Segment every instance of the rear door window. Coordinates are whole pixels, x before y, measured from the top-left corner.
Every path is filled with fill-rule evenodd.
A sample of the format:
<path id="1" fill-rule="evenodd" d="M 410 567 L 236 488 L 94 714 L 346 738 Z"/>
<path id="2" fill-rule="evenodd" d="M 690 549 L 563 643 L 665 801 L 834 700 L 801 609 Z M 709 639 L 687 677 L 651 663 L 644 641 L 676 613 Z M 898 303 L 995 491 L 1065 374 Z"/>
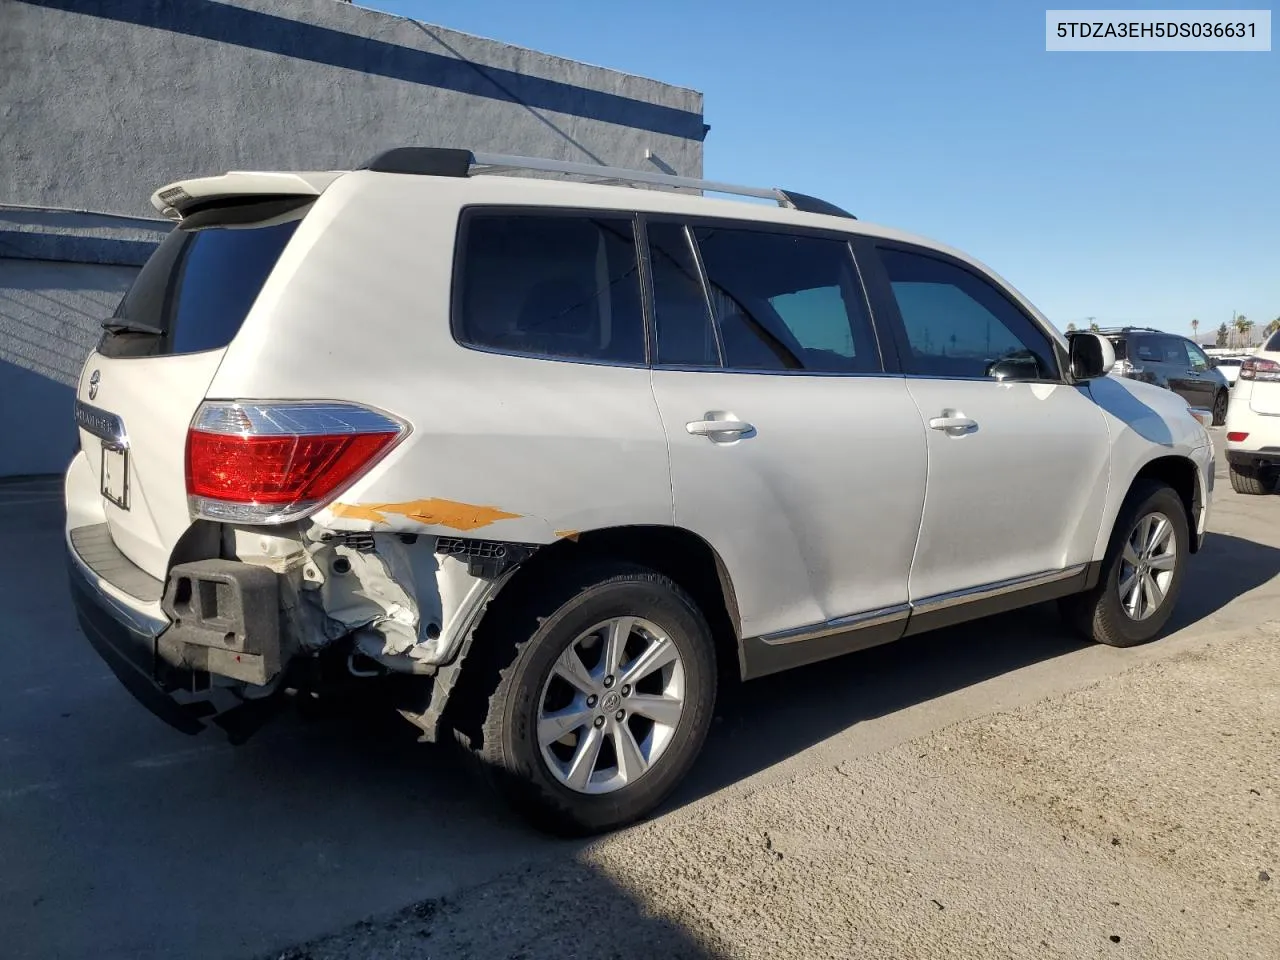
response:
<path id="1" fill-rule="evenodd" d="M 235 336 L 300 221 L 301 213 L 284 221 L 252 226 L 210 226 L 190 230 L 180 225 L 170 232 L 146 263 L 106 325 L 108 331 L 99 348 L 106 355 L 149 355 L 193 353 L 226 347 Z"/>
<path id="2" fill-rule="evenodd" d="M 469 216 L 464 226 L 457 297 L 454 314 L 454 333 L 459 342 L 469 346 L 541 357 L 634 364 L 645 363 L 644 327 L 632 217 L 545 213 L 476 213 Z"/>
<path id="3" fill-rule="evenodd" d="M 653 286 L 654 316 L 656 327 L 658 364 L 703 367 L 720 365 L 720 357 L 714 327 L 686 228 L 682 224 L 649 221 L 646 227 Z"/>
<path id="4" fill-rule="evenodd" d="M 700 225 L 693 230 L 707 276 L 712 307 L 722 340 L 725 367 L 740 370 L 789 370 L 825 373 L 878 373 L 882 368 L 863 293 L 847 242 L 838 239 L 767 231 Z"/>

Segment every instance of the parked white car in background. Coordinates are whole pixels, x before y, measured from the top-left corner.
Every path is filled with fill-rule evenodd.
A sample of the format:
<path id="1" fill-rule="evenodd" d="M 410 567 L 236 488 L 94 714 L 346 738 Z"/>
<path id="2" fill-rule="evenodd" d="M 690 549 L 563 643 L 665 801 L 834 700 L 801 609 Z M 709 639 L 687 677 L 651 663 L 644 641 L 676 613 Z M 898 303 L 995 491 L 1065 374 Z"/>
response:
<path id="1" fill-rule="evenodd" d="M 1085 332 L 1064 340 L 1022 296 L 975 260 L 932 242 L 862 222 L 815 198 L 583 165 L 410 147 L 381 155 L 359 172 L 240 173 L 170 184 L 152 202 L 179 223 L 143 269 L 83 369 L 75 405 L 82 447 L 66 473 L 67 538 L 77 610 L 86 635 L 135 695 L 172 724 L 193 733 L 212 720 L 240 740 L 290 693 L 385 681 L 389 700 L 429 738 L 458 736 L 523 812 L 548 829 L 581 833 L 617 827 L 651 811 L 690 768 L 712 720 L 720 664 L 747 679 L 1008 609 L 1056 598 L 1083 635 L 1120 647 L 1152 640 L 1166 624 L 1205 529 L 1215 454 L 1203 421 L 1173 392 L 1106 375 L 1115 358 L 1108 340 Z M 773 197 L 781 209 L 675 192 L 489 174 L 522 168 Z"/>
<path id="2" fill-rule="evenodd" d="M 1280 482 L 1280 333 L 1275 333 L 1250 357 L 1245 359 L 1233 390 L 1226 425 L 1227 435 L 1226 454 L 1232 486 L 1237 492 L 1249 494 L 1273 493 Z"/>
<path id="3" fill-rule="evenodd" d="M 1236 356 L 1221 356 L 1212 358 L 1213 364 L 1222 374 L 1229 384 L 1234 385 L 1238 377 L 1242 365 L 1247 358 L 1246 354 Z"/>

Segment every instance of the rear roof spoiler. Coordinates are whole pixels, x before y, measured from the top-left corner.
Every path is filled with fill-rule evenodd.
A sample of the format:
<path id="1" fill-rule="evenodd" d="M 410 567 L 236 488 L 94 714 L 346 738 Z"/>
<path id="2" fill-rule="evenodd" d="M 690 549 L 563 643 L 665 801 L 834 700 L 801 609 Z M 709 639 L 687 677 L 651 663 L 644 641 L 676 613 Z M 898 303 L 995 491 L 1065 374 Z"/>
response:
<path id="1" fill-rule="evenodd" d="M 281 172 L 233 171 L 223 175 L 177 181 L 160 188 L 151 197 L 152 204 L 163 216 L 178 220 L 201 209 L 239 198 L 281 199 L 291 197 L 316 196 L 347 171 Z"/>

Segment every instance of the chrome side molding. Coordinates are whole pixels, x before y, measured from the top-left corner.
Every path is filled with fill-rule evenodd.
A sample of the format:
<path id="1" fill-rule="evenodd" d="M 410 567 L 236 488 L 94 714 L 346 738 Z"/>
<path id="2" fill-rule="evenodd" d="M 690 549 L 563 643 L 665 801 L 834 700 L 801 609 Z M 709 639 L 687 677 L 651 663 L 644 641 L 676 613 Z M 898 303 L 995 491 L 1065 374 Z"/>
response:
<path id="1" fill-rule="evenodd" d="M 937 611 L 970 602 L 988 599 L 1022 590 L 1066 580 L 1079 575 L 1087 569 L 1088 564 L 1078 564 L 1070 567 L 1027 575 L 925 598 L 911 603 L 912 611 L 921 613 Z"/>
<path id="2" fill-rule="evenodd" d="M 1078 564 L 1070 567 L 1031 574 L 876 609 L 760 636 L 753 639 L 770 646 L 797 643 L 894 623 L 907 621 L 913 616 L 933 613 L 966 604 L 982 601 L 1079 577 L 1087 570 L 1089 564 Z"/>
<path id="3" fill-rule="evenodd" d="M 758 638 L 765 644 L 774 645 L 786 644 L 816 639 L 834 634 L 882 625 L 899 621 L 906 621 L 911 611 L 911 604 L 903 603 L 830 620 L 820 624 L 807 625 L 762 636 Z"/>

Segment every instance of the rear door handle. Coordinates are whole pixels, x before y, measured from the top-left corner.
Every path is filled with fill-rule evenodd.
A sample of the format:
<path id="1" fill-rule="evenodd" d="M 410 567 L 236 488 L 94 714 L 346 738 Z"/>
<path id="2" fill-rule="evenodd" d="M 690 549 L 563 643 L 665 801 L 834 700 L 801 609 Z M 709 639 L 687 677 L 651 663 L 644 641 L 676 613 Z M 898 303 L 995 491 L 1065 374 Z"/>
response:
<path id="1" fill-rule="evenodd" d="M 706 436 L 713 440 L 739 439 L 743 435 L 755 431 L 752 424 L 739 420 L 731 414 L 715 411 L 710 411 L 705 415 L 706 419 L 688 422 L 686 426 L 687 433 L 697 436 Z"/>
<path id="2" fill-rule="evenodd" d="M 956 435 L 973 429 L 978 426 L 977 422 L 957 411 L 944 410 L 942 416 L 929 419 L 929 427 L 934 430 L 945 431 L 951 434 Z"/>

